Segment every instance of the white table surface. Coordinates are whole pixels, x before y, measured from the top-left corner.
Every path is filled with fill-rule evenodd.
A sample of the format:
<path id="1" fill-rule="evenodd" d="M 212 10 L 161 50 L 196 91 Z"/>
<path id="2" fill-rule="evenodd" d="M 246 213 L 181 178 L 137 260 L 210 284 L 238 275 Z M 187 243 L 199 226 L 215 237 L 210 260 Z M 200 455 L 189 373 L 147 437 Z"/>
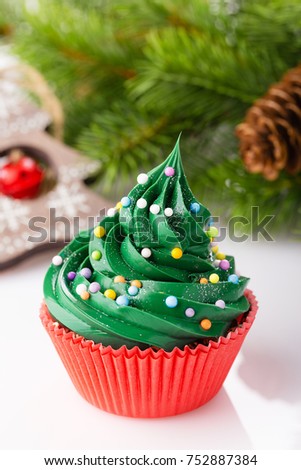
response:
<path id="1" fill-rule="evenodd" d="M 293 242 L 248 242 L 237 244 L 227 241 L 222 244 L 224 251 L 235 255 L 237 267 L 240 272 L 251 277 L 250 287 L 256 293 L 260 306 L 257 318 L 229 375 L 222 390 L 210 403 L 194 411 L 180 416 L 160 419 L 134 419 L 115 416 L 99 410 L 85 401 L 74 388 L 49 338 L 40 323 L 38 312 L 42 297 L 42 285 L 43 277 L 53 255 L 53 250 L 36 256 L 0 273 L 0 309 L 1 315 L 0 372 L 0 445 L 2 449 L 232 449 L 301 449 L 301 350 L 299 340 L 301 329 L 301 245 Z"/>

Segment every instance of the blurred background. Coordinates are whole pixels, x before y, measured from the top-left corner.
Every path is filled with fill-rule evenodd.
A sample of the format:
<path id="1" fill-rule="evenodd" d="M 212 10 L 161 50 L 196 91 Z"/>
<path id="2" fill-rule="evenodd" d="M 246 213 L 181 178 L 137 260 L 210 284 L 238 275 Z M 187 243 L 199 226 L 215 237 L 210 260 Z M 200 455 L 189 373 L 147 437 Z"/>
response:
<path id="1" fill-rule="evenodd" d="M 294 237 L 301 238 L 301 74 L 301 4 L 299 0 L 184 0 L 29 0 L 0 0 L 0 49 L 29 65 L 45 80 L 53 95 L 46 99 L 50 108 L 58 110 L 56 99 L 64 113 L 54 111 L 52 118 L 55 135 L 100 164 L 87 181 L 95 192 L 117 201 L 134 183 L 138 172 L 150 169 L 168 155 L 182 130 L 181 150 L 186 172 L 193 191 L 214 213 L 228 218 L 236 214 L 250 217 L 252 206 L 260 206 L 260 218 L 267 214 L 277 215 L 268 226 L 274 236 L 280 233 Z M 32 96 L 37 99 L 37 76 L 31 73 L 26 85 Z"/>

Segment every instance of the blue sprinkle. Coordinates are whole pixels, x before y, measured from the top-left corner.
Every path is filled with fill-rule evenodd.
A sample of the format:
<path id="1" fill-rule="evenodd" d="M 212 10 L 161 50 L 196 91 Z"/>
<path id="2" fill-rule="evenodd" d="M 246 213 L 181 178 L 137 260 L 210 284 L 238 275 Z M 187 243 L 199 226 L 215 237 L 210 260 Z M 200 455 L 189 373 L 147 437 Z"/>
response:
<path id="1" fill-rule="evenodd" d="M 126 295 L 120 295 L 122 296 L 118 296 L 116 300 L 117 305 L 122 306 L 128 306 L 129 304 L 129 300 Z"/>
<path id="2" fill-rule="evenodd" d="M 131 204 L 131 199 L 129 197 L 125 196 L 126 197 L 122 197 L 121 202 L 122 206 L 125 207 L 125 208 L 130 206 Z"/>
<path id="3" fill-rule="evenodd" d="M 137 295 L 139 290 L 138 287 L 133 285 L 134 286 L 130 286 L 128 289 L 128 294 L 132 296 L 136 296 Z"/>
<path id="4" fill-rule="evenodd" d="M 198 214 L 196 213 L 200 212 L 201 207 L 199 203 L 193 202 L 195 203 L 191 203 L 190 206 L 190 211 L 193 213 Z"/>
<path id="5" fill-rule="evenodd" d="M 166 306 L 170 308 L 175 308 L 178 304 L 178 299 L 174 296 L 168 296 L 165 300 Z"/>
<path id="6" fill-rule="evenodd" d="M 237 275 L 235 274 L 231 274 L 230 276 L 229 274 L 228 281 L 228 282 L 235 283 L 233 284 L 237 284 L 239 283 L 239 279 Z"/>

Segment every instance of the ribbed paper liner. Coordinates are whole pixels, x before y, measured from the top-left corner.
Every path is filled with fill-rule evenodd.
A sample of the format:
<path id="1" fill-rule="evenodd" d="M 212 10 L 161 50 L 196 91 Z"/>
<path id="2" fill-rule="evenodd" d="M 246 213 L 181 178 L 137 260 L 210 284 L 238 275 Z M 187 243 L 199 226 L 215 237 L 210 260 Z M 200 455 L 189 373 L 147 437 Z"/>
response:
<path id="1" fill-rule="evenodd" d="M 42 305 L 40 317 L 77 390 L 86 400 L 103 410 L 120 415 L 136 417 L 160 417 L 180 414 L 194 409 L 204 404 L 214 397 L 221 387 L 238 352 L 254 320 L 258 308 L 256 299 L 251 291 L 247 289 L 245 293 L 251 305 L 250 310 L 243 324 L 225 337 L 220 337 L 218 342 L 210 341 L 209 346 L 199 345 L 193 350 L 187 346 L 182 350 L 176 348 L 171 352 L 167 352 L 162 349 L 155 351 L 151 348 L 142 351 L 137 346 L 129 350 L 124 346 L 116 350 L 109 346 L 103 346 L 76 334 L 53 321 L 45 304 Z"/>

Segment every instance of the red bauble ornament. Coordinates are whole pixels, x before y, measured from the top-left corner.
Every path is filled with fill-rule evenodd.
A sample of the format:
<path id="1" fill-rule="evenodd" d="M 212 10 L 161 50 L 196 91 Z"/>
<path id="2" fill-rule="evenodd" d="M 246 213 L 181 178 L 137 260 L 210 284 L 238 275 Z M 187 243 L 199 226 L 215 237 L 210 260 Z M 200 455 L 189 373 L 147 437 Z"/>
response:
<path id="1" fill-rule="evenodd" d="M 31 157 L 24 155 L 20 155 L 17 159 L 9 158 L 9 160 L 0 170 L 0 193 L 7 196 L 17 199 L 35 198 L 37 195 L 44 177 L 44 171 L 38 163 Z"/>

